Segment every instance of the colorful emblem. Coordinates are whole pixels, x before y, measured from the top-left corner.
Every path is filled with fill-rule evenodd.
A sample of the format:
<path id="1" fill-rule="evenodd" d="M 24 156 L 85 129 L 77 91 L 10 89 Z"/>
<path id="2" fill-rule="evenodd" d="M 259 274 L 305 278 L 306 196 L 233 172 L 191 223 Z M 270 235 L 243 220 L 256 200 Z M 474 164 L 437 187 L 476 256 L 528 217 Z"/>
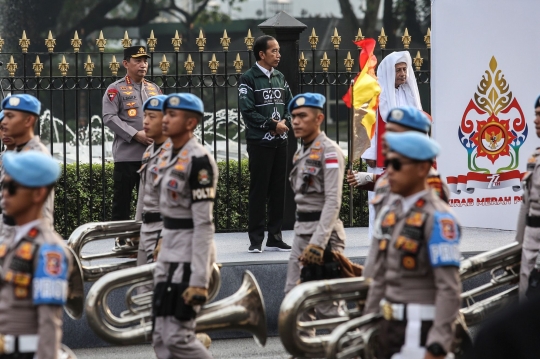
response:
<path id="1" fill-rule="evenodd" d="M 492 56 L 488 69 L 479 84 L 477 90 L 464 112 L 458 132 L 458 137 L 461 144 L 467 152 L 469 173 L 461 175 L 447 177 L 448 186 L 453 193 L 460 194 L 464 192 L 473 193 L 476 188 L 485 189 L 497 189 L 512 187 L 515 192 L 521 189 L 520 179 L 522 175 L 519 169 L 519 150 L 526 140 L 528 135 L 528 126 L 523 112 L 517 99 L 513 94 L 507 81 L 497 63 L 496 59 Z"/>
<path id="2" fill-rule="evenodd" d="M 128 116 L 131 117 L 135 117 L 137 114 L 137 109 L 131 108 L 133 109 L 129 109 L 127 112 Z"/>
<path id="3" fill-rule="evenodd" d="M 46 255 L 46 262 L 45 271 L 48 275 L 53 276 L 57 276 L 61 273 L 62 267 L 61 269 L 62 263 L 62 256 L 60 253 L 54 252 L 47 252 Z"/>
<path id="4" fill-rule="evenodd" d="M 126 91 L 122 93 L 125 95 L 130 95 L 134 92 L 132 91 Z"/>
<path id="5" fill-rule="evenodd" d="M 198 183 L 204 186 L 208 185 L 210 182 L 209 174 L 207 170 L 205 169 L 201 169 L 198 174 Z"/>
<path id="6" fill-rule="evenodd" d="M 402 259 L 402 267 L 408 270 L 413 270 L 416 268 L 416 264 L 417 262 L 415 257 L 414 256 L 405 255 Z"/>
<path id="7" fill-rule="evenodd" d="M 32 259 L 32 252 L 34 247 L 31 243 L 27 242 L 23 242 L 18 248 L 16 254 L 19 257 L 25 260 L 29 260 Z"/>
<path id="8" fill-rule="evenodd" d="M 424 219 L 425 215 L 423 213 L 419 212 L 413 212 L 412 214 L 407 217 L 406 222 L 407 225 L 414 227 L 418 227 L 422 226 Z"/>
<path id="9" fill-rule="evenodd" d="M 132 106 L 136 105 L 136 102 L 129 102 L 125 104 L 127 105 L 126 106 L 132 107 Z"/>
<path id="10" fill-rule="evenodd" d="M 390 227 L 396 224 L 396 217 L 394 212 L 389 212 L 384 218 L 382 224 L 380 224 L 384 227 Z"/>
<path id="11" fill-rule="evenodd" d="M 5 256 L 7 252 L 7 245 L 5 244 L 1 244 L 0 247 L 0 258 Z"/>
<path id="12" fill-rule="evenodd" d="M 456 240 L 456 227 L 455 223 L 452 219 L 448 218 L 444 218 L 440 220 L 441 235 L 444 239 L 452 241 L 451 240 Z"/>
<path id="13" fill-rule="evenodd" d="M 116 89 L 110 89 L 108 90 L 107 91 L 107 96 L 111 102 L 113 101 L 116 96 L 117 96 L 118 92 Z"/>
<path id="14" fill-rule="evenodd" d="M 18 106 L 20 102 L 20 98 L 16 97 L 10 97 L 9 101 L 9 105 L 12 106 L 16 107 Z"/>

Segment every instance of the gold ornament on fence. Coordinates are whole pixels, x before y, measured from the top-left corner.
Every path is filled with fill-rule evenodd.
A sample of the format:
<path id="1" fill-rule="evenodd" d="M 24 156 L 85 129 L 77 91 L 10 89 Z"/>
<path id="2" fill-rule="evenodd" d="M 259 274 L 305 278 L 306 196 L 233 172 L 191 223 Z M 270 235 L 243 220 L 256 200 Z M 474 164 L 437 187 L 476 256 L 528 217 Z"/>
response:
<path id="1" fill-rule="evenodd" d="M 320 62 L 322 68 L 324 72 L 327 72 L 329 68 L 330 64 L 330 59 L 328 59 L 327 54 L 328 53 L 324 52 L 323 57 Z"/>
<path id="2" fill-rule="evenodd" d="M 99 37 L 100 38 L 96 39 L 96 44 L 98 47 L 100 52 L 104 52 L 105 47 L 107 40 L 104 38 L 103 33 L 104 32 L 100 31 Z"/>
<path id="3" fill-rule="evenodd" d="M 334 30 L 334 34 L 335 35 L 331 36 L 331 42 L 333 43 L 334 47 L 335 50 L 339 49 L 339 47 L 341 40 L 341 36 L 338 35 L 338 32 L 336 27 Z"/>
<path id="4" fill-rule="evenodd" d="M 383 50 L 386 46 L 387 40 L 388 42 L 388 38 L 385 34 L 384 29 L 383 27 L 381 30 L 380 36 L 378 36 L 378 41 L 380 45 L 380 46 Z"/>
<path id="5" fill-rule="evenodd" d="M 14 59 L 12 55 L 10 57 L 10 61 L 7 63 L 6 68 L 8 69 L 9 75 L 10 77 L 14 77 L 16 69 L 17 69 L 17 63 L 14 62 Z"/>
<path id="6" fill-rule="evenodd" d="M 240 54 L 237 54 L 236 58 L 234 62 L 234 66 L 236 70 L 237 73 L 241 73 L 243 65 L 243 62 L 240 57 Z"/>
<path id="7" fill-rule="evenodd" d="M 162 59 L 162 60 L 159 64 L 159 66 L 161 70 L 163 75 L 166 75 L 169 69 L 170 65 L 169 60 L 168 62 L 165 54 L 163 54 Z"/>
<path id="8" fill-rule="evenodd" d="M 188 54 L 187 62 L 186 60 L 184 63 L 184 68 L 186 69 L 187 73 L 187 74 L 191 75 L 195 67 L 195 63 L 193 62 L 190 54 Z"/>
<path id="9" fill-rule="evenodd" d="M 30 41 L 27 37 L 25 31 L 23 30 L 22 38 L 20 39 L 19 40 L 19 44 L 21 48 L 23 53 L 27 53 L 29 45 L 30 45 Z"/>
<path id="10" fill-rule="evenodd" d="M 65 55 L 62 55 L 62 60 L 58 67 L 60 71 L 62 76 L 67 76 L 67 72 L 69 68 L 69 63 L 66 62 L 66 60 Z"/>
<path id="11" fill-rule="evenodd" d="M 3 46 L 5 42 L 4 39 L 3 40 L 0 36 L 0 53 L 1 51 Z"/>
<path id="12" fill-rule="evenodd" d="M 404 35 L 402 37 L 402 42 L 404 46 L 405 49 L 408 49 L 411 42 L 412 38 L 413 37 L 409 36 L 408 30 L 409 29 L 405 28 Z"/>
<path id="13" fill-rule="evenodd" d="M 44 66 L 41 62 L 39 56 L 36 56 L 36 60 L 34 64 L 33 62 L 33 67 L 32 65 L 36 77 L 40 77 L 42 71 Z"/>
<path id="14" fill-rule="evenodd" d="M 228 31 L 224 30 L 223 36 L 224 37 L 220 38 L 220 43 L 222 46 L 224 51 L 228 51 L 229 46 L 231 42 L 231 38 L 228 37 L 227 32 Z"/>
<path id="15" fill-rule="evenodd" d="M 214 53 L 213 52 L 211 61 L 209 61 L 209 68 L 211 69 L 211 73 L 215 75 L 219 66 L 219 61 L 216 60 L 216 57 Z"/>
<path id="16" fill-rule="evenodd" d="M 315 50 L 319 40 L 318 41 L 318 36 L 317 36 L 314 28 L 312 28 L 312 30 L 311 35 L 310 35 L 308 40 L 310 44 L 312 49 Z"/>
<path id="17" fill-rule="evenodd" d="M 427 33 L 424 37 L 424 41 L 428 49 L 430 48 L 431 42 L 430 36 L 431 38 L 431 33 L 430 28 L 428 28 Z"/>
<path id="18" fill-rule="evenodd" d="M 54 51 L 54 47 L 56 44 L 56 39 L 53 38 L 52 33 L 53 32 L 49 31 L 47 39 L 45 39 L 45 44 L 47 48 L 49 53 L 51 53 Z"/>
<path id="19" fill-rule="evenodd" d="M 423 63 L 423 58 L 421 56 L 420 51 L 418 51 L 416 56 L 413 60 L 414 66 L 415 64 L 416 71 L 420 71 L 421 67 Z"/>
<path id="20" fill-rule="evenodd" d="M 308 61 L 309 60 L 305 59 L 304 54 L 302 51 L 299 60 L 299 67 L 301 72 L 304 72 L 307 65 Z"/>
<path id="21" fill-rule="evenodd" d="M 254 40 L 255 40 L 251 33 L 250 29 L 248 29 L 248 32 L 247 37 L 244 38 L 244 43 L 245 43 L 248 50 L 248 51 L 252 51 L 253 49 Z"/>
<path id="22" fill-rule="evenodd" d="M 75 31 L 73 39 L 71 39 L 71 45 L 74 49 L 74 53 L 78 53 L 82 44 L 82 40 L 78 37 L 78 33 L 79 32 Z"/>
<path id="23" fill-rule="evenodd" d="M 122 44 L 124 48 L 130 47 L 132 43 L 132 40 L 129 38 L 128 33 L 129 32 L 125 31 L 124 37 L 121 41 Z"/>
<path id="24" fill-rule="evenodd" d="M 88 55 L 86 64 L 85 62 L 84 64 L 84 68 L 86 72 L 87 76 L 92 76 L 92 72 L 94 68 L 95 65 L 92 62 L 90 55 Z"/>
<path id="25" fill-rule="evenodd" d="M 200 52 L 204 51 L 204 50 L 206 43 L 206 39 L 204 36 L 202 29 L 201 28 L 198 39 L 197 37 L 196 40 L 196 44 L 198 47 Z"/>
<path id="26" fill-rule="evenodd" d="M 344 65 L 346 69 L 347 72 L 351 72 L 352 68 L 354 64 L 354 59 L 352 59 L 351 54 L 349 51 L 346 58 L 344 61 Z"/>
<path id="27" fill-rule="evenodd" d="M 178 31 L 176 30 L 174 38 L 172 38 L 172 44 L 175 52 L 179 52 L 182 44 L 182 39 L 183 38 L 179 37 Z"/>
<path id="28" fill-rule="evenodd" d="M 150 36 L 151 37 L 147 38 L 147 45 L 150 52 L 154 52 L 155 48 L 157 44 L 157 39 L 155 38 L 153 30 L 151 30 Z"/>
<path id="29" fill-rule="evenodd" d="M 112 55 L 112 60 L 109 64 L 109 68 L 111 69 L 111 72 L 113 76 L 117 76 L 118 71 L 120 67 L 120 65 L 117 61 L 115 55 Z"/>
<path id="30" fill-rule="evenodd" d="M 365 39 L 365 38 L 362 34 L 360 27 L 358 30 L 357 36 L 356 34 L 354 41 L 355 39 L 355 42 L 360 41 Z M 359 45 L 358 48 L 360 48 Z"/>

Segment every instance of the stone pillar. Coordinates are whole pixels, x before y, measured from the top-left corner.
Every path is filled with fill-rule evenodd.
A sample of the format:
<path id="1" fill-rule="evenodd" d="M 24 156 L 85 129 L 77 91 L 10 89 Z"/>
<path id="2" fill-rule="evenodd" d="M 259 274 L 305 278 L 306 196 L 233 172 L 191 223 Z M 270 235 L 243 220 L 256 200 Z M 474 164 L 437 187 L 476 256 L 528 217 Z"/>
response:
<path id="1" fill-rule="evenodd" d="M 300 33 L 305 30 L 307 26 L 286 13 L 282 11 L 269 19 L 258 25 L 262 32 L 275 38 L 278 42 L 280 46 L 281 60 L 277 68 L 283 74 L 291 89 L 293 96 L 299 94 L 300 84 L 300 76 L 298 64 L 299 54 L 299 42 Z M 291 128 L 288 134 L 287 176 L 285 198 L 285 209 L 284 214 L 283 229 L 288 230 L 292 230 L 295 222 L 295 216 L 296 206 L 294 200 L 294 196 L 289 183 L 288 176 L 292 167 L 292 158 L 297 149 L 297 141 Z"/>

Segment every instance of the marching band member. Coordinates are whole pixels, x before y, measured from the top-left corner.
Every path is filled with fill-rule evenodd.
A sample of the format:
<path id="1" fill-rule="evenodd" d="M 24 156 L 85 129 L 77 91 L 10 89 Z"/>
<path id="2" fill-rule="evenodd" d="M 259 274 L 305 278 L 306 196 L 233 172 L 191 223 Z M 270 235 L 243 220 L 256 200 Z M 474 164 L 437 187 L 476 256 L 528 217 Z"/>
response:
<path id="1" fill-rule="evenodd" d="M 195 336 L 195 319 L 201 305 L 206 302 L 212 266 L 215 261 L 214 228 L 212 214 L 218 176 L 218 169 L 214 158 L 198 141 L 193 132 L 202 119 L 204 113 L 203 102 L 192 93 L 170 94 L 164 101 L 163 134 L 170 137 L 172 143 L 171 156 L 163 157 L 158 165 L 159 171 L 157 182 L 160 186 L 160 210 L 163 220 L 162 242 L 154 275 L 154 309 L 155 323 L 153 337 L 153 344 L 158 359 L 180 358 L 185 359 L 199 359 L 212 358 L 211 354 Z"/>
<path id="2" fill-rule="evenodd" d="M 403 133 L 387 133 L 384 138 L 388 148 L 385 165 L 393 199 L 379 211 L 376 221 L 374 236 L 378 241 L 373 279 L 366 303 L 365 315 L 383 310 L 384 319 L 380 328 L 379 354 L 381 359 L 423 359 L 443 358 L 450 351 L 455 329 L 454 322 L 459 312 L 461 287 L 459 275 L 460 254 L 459 249 L 460 229 L 448 205 L 431 190 L 427 183 L 430 168 L 439 150 L 438 144 L 423 134 L 408 131 Z"/>
<path id="3" fill-rule="evenodd" d="M 72 264 L 72 258 L 63 240 L 44 217 L 42 208 L 48 200 L 60 173 L 59 165 L 50 155 L 31 150 L 17 154 L 10 151 L 3 156 L 4 177 L 2 183 L 3 205 L 4 213 L 15 220 L 14 236 L 5 239 L 0 246 L 0 359 L 57 359 L 62 337 L 63 306 L 66 302 L 68 291 L 68 279 Z"/>

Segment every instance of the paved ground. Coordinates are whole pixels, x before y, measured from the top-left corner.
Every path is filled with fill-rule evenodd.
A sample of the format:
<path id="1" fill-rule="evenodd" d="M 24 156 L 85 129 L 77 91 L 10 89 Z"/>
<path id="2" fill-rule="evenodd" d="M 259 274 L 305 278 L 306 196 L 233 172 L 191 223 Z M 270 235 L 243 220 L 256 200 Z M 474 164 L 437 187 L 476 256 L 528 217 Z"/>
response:
<path id="1" fill-rule="evenodd" d="M 282 359 L 290 358 L 277 337 L 269 338 L 265 348 L 258 347 L 252 339 L 242 339 L 214 340 L 211 347 L 211 351 L 215 359 L 246 359 L 250 358 L 267 359 Z M 133 346 L 81 349 L 74 350 L 78 359 L 145 359 L 156 358 L 150 344 Z"/>

